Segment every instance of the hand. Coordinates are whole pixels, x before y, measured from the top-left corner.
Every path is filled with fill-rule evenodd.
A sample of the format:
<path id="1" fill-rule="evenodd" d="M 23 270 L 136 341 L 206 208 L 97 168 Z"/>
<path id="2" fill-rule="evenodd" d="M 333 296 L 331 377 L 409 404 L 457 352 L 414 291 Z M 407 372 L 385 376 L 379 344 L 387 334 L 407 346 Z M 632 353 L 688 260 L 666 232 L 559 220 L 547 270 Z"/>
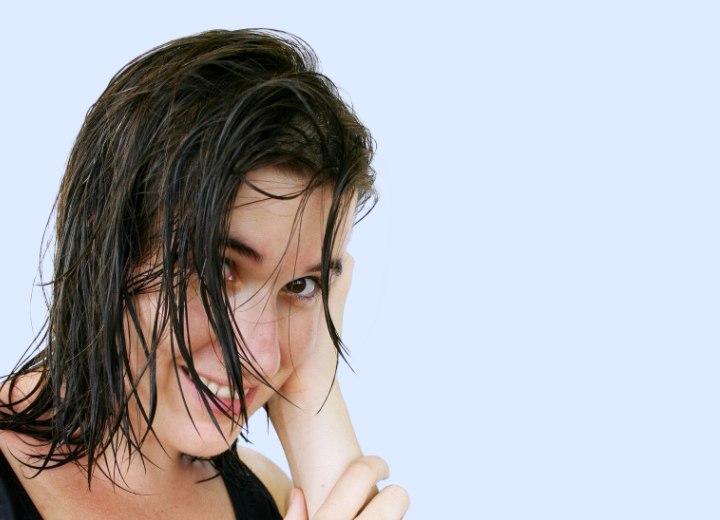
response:
<path id="1" fill-rule="evenodd" d="M 323 314 L 320 314 L 316 341 L 308 356 L 302 359 L 280 388 L 280 395 L 275 396 L 269 404 L 271 409 L 284 398 L 305 411 L 313 414 L 317 412 L 326 400 L 336 373 L 338 353 L 330 337 Z M 328 301 L 331 316 L 338 333 L 342 333 L 343 314 L 352 279 L 352 274 L 355 262 L 350 254 L 346 253 L 342 260 L 342 273 L 336 277 L 330 288 Z"/>
<path id="2" fill-rule="evenodd" d="M 368 501 L 367 498 L 373 491 L 378 482 L 388 477 L 388 465 L 379 457 L 367 456 L 354 460 L 337 482 L 324 502 L 311 520 L 349 520 L 353 519 L 366 520 L 387 520 L 402 519 L 409 506 L 409 499 L 405 489 L 395 485 L 385 487 Z M 300 489 L 294 488 L 285 520 L 309 520 L 304 497 Z"/>
<path id="3" fill-rule="evenodd" d="M 375 484 L 387 476 L 387 467 L 383 461 L 375 457 L 363 457 L 337 380 L 331 385 L 335 375 L 338 355 L 326 329 L 321 326 L 311 353 L 300 362 L 280 390 L 283 396 L 275 396 L 268 402 L 270 418 L 285 451 L 295 487 L 302 489 L 302 501 L 294 496 L 290 510 L 301 518 L 337 519 L 348 518 L 371 518 L 375 511 L 383 511 L 387 508 L 400 513 L 387 518 L 400 518 L 405 508 L 393 505 L 398 500 L 397 495 L 401 495 L 400 505 L 408 503 L 403 489 L 390 486 L 378 494 Z M 347 253 L 343 259 L 343 271 L 331 285 L 329 307 L 336 326 L 341 329 L 342 315 L 351 280 L 353 260 Z M 299 500 L 302 506 L 294 505 Z"/>

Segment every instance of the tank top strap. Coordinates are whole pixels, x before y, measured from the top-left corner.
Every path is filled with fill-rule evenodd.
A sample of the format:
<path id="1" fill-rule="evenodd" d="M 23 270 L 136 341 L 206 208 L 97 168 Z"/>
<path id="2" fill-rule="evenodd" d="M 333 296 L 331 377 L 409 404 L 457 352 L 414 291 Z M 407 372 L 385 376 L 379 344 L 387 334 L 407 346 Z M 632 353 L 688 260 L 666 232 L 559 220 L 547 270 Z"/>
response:
<path id="1" fill-rule="evenodd" d="M 12 468 L 4 454 L 0 449 L 0 518 L 4 520 L 43 520 L 34 504 Z"/>
<path id="2" fill-rule="evenodd" d="M 230 449 L 218 456 L 212 459 L 225 485 L 232 503 L 236 518 L 240 520 L 250 519 L 255 520 L 283 520 L 273 498 L 268 489 L 256 475 L 238 457 L 235 444 Z"/>

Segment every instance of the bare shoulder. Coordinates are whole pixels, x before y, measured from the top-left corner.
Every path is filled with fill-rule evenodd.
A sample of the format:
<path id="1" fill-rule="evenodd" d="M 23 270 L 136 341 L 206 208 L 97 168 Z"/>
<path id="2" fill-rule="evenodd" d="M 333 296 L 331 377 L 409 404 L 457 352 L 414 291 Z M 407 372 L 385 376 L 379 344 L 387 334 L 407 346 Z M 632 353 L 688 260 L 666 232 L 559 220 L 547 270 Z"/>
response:
<path id="1" fill-rule="evenodd" d="M 43 382 L 42 376 L 40 372 L 28 372 L 11 379 L 6 379 L 0 382 L 0 406 L 3 407 L 12 402 L 16 403 L 16 409 L 21 409 L 33 399 Z"/>
<path id="2" fill-rule="evenodd" d="M 42 377 L 40 372 L 29 372 L 18 376 L 13 379 L 7 379 L 0 381 L 0 411 L 10 415 L 21 411 L 32 402 L 40 388 Z M 32 456 L 44 453 L 45 448 L 43 444 L 32 440 L 29 436 L 13 431 L 0 429 L 0 449 L 16 469 L 22 467 L 15 464 L 15 454 L 23 454 Z"/>
<path id="3" fill-rule="evenodd" d="M 287 509 L 290 494 L 293 488 L 292 482 L 282 469 L 269 459 L 260 453 L 238 445 L 237 452 L 239 457 L 263 483 L 267 487 L 276 503 L 280 512 L 284 515 Z"/>

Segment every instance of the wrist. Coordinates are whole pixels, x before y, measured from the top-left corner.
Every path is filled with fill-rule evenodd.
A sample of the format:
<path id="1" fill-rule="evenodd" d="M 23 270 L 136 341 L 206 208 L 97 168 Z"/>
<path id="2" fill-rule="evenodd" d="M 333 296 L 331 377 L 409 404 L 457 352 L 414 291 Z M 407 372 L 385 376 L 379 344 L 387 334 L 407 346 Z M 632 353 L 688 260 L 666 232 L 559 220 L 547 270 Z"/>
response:
<path id="1" fill-rule="evenodd" d="M 294 484 L 302 489 L 306 496 L 309 511 L 313 511 L 323 502 L 335 483 L 351 463 L 362 455 L 339 385 L 336 381 L 324 396 L 328 398 L 320 406 L 309 409 L 302 408 L 280 396 L 275 396 L 269 403 L 269 416 L 281 442 L 287 458 Z"/>

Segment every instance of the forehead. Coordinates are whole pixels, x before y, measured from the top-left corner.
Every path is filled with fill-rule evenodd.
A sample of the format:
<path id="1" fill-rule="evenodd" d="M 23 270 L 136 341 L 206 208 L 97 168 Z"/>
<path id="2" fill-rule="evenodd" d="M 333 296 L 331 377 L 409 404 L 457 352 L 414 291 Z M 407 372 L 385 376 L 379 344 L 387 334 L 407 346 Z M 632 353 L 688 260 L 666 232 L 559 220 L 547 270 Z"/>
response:
<path id="1" fill-rule="evenodd" d="M 244 224 L 246 228 L 271 226 L 286 223 L 309 225 L 324 227 L 327 222 L 333 198 L 333 190 L 331 185 L 309 186 L 311 176 L 280 168 L 261 168 L 250 171 L 237 191 L 233 205 L 230 209 L 230 230 Z"/>
<path id="2" fill-rule="evenodd" d="M 258 250 L 264 257 L 278 260 L 291 249 L 302 256 L 319 256 L 333 200 L 333 186 L 322 185 L 308 190 L 309 176 L 304 174 L 277 168 L 260 168 L 247 173 L 246 180 L 239 188 L 229 215 L 229 237 L 240 240 Z M 336 254 L 344 248 L 348 238 L 354 212 L 351 200 L 338 221 L 335 250 Z"/>
<path id="3" fill-rule="evenodd" d="M 232 210 L 239 210 L 257 205 L 264 211 L 276 211 L 283 215 L 294 208 L 299 209 L 306 197 L 311 193 L 307 190 L 310 176 L 285 169 L 267 167 L 253 170 L 247 173 L 245 180 L 238 190 Z M 326 198 L 322 192 L 332 193 L 327 187 L 319 187 L 321 198 Z"/>

